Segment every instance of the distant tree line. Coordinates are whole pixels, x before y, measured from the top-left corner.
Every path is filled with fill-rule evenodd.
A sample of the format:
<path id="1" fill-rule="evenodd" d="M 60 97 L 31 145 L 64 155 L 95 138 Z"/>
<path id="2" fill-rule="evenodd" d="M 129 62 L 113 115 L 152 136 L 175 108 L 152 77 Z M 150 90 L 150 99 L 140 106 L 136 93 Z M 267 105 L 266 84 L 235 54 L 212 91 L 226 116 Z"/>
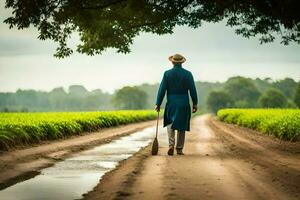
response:
<path id="1" fill-rule="evenodd" d="M 221 108 L 235 107 L 240 108 L 291 108 L 300 107 L 300 82 L 298 83 L 290 78 L 286 78 L 282 80 L 277 81 L 273 81 L 270 79 L 253 79 L 241 77 L 233 77 L 228 79 L 219 90 L 215 90 L 210 93 L 207 98 L 207 108 L 211 111 L 215 112 Z"/>
<path id="2" fill-rule="evenodd" d="M 79 85 L 71 85 L 66 90 L 62 87 L 55 88 L 49 92 L 32 90 L 22 90 L 20 89 L 13 93 L 12 92 L 0 93 L 0 112 L 24 112 L 47 111 L 88 111 L 103 110 L 126 109 L 153 109 L 159 84 L 144 84 L 131 87 L 127 86 L 117 90 L 112 94 L 104 92 L 100 89 L 89 91 L 83 86 Z M 233 77 L 224 82 L 205 82 L 197 81 L 196 86 L 198 93 L 199 105 L 200 111 L 209 111 L 216 112 L 219 108 L 234 107 L 244 108 L 257 107 L 300 107 L 300 83 L 290 78 L 286 78 L 282 80 L 274 81 L 268 78 L 264 79 L 253 79 L 242 77 Z"/>
<path id="3" fill-rule="evenodd" d="M 40 91 L 32 90 L 23 90 L 19 89 L 14 93 L 0 93 L 0 110 L 7 112 L 15 112 L 38 111 L 77 111 L 102 110 L 113 109 L 110 105 L 111 95 L 103 92 L 99 89 L 91 91 L 89 91 L 80 85 L 73 85 L 68 88 L 67 92 L 63 87 L 55 88 L 49 92 Z"/>

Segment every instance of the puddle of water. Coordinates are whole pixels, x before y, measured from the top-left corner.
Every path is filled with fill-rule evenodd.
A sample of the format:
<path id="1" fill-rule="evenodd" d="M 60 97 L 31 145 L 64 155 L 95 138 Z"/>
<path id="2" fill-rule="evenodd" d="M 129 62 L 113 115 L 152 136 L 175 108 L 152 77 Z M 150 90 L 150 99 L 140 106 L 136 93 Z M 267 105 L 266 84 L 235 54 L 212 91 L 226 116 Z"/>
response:
<path id="1" fill-rule="evenodd" d="M 60 162 L 58 162 L 53 166 L 42 170 L 40 175 L 28 180 L 16 184 L 1 191 L 0 192 L 0 200 L 48 200 L 59 199 L 68 200 L 81 198 L 83 194 L 91 190 L 96 186 L 103 175 L 117 166 L 120 161 L 128 158 L 138 151 L 143 147 L 147 146 L 153 139 L 155 132 L 155 127 L 151 127 L 143 130 L 115 140 L 110 143 L 101 145 L 90 150 L 84 151 L 75 155 L 72 157 Z M 159 134 L 159 138 L 160 146 L 167 146 L 167 135 L 165 129 L 160 129 Z"/>

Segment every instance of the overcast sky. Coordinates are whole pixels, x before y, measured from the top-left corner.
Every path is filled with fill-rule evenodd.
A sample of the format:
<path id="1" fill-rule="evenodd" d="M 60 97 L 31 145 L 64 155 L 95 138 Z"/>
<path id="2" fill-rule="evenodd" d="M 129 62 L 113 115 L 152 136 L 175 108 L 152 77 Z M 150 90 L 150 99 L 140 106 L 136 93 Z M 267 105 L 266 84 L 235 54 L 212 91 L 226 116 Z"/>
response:
<path id="1" fill-rule="evenodd" d="M 0 18 L 0 91 L 14 91 L 19 88 L 24 89 L 35 89 L 48 91 L 59 86 L 67 87 L 72 84 L 81 84 L 90 90 L 100 88 L 105 91 L 111 92 L 125 85 L 134 85 L 144 83 L 155 83 L 161 80 L 163 72 L 172 66 L 167 59 L 169 55 L 176 53 L 182 53 L 187 59 L 183 66 L 193 72 L 195 80 L 206 81 L 223 81 L 232 76 L 240 75 L 254 78 L 258 77 L 262 78 L 269 77 L 275 80 L 290 77 L 300 81 L 300 45 L 293 44 L 288 46 L 281 45 L 278 41 L 271 44 L 260 45 L 257 38 L 247 39 L 235 34 L 233 29 L 224 25 L 224 23 L 212 24 L 204 24 L 200 29 L 192 29 L 185 27 L 177 27 L 172 35 L 159 36 L 150 34 L 142 34 L 136 38 L 131 48 L 132 52 L 126 55 L 115 53 L 115 50 L 110 50 L 102 54 L 93 57 L 77 54 L 65 59 L 57 59 L 52 56 L 57 45 L 50 41 L 41 41 L 37 39 L 37 33 L 34 29 L 24 30 L 10 29 L 3 22 L 8 13 L 3 11 L 3 1 L 1 1 Z M 70 42 L 76 44 L 77 38 L 73 37 Z"/>

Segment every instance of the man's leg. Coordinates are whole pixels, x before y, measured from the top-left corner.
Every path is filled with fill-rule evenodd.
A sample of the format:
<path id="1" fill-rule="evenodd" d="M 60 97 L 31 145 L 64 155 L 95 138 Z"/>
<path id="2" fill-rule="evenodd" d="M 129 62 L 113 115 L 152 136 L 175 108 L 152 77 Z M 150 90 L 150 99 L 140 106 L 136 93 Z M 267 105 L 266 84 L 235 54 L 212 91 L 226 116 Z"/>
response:
<path id="1" fill-rule="evenodd" d="M 167 129 L 169 142 L 169 148 L 168 155 L 172 155 L 174 154 L 175 138 L 175 130 L 171 128 L 172 124 L 168 124 L 170 125 L 167 125 Z"/>
<path id="2" fill-rule="evenodd" d="M 185 131 L 177 131 L 177 144 L 176 146 L 177 154 L 179 154 L 183 155 L 182 149 L 183 150 L 185 139 Z"/>

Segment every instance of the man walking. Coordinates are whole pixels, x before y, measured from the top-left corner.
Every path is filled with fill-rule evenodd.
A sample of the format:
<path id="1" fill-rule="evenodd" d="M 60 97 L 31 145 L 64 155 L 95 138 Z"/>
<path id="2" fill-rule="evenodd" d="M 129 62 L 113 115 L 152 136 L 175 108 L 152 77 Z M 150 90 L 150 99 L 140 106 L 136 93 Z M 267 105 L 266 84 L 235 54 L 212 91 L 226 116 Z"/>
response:
<path id="1" fill-rule="evenodd" d="M 174 155 L 175 137 L 175 130 L 177 130 L 177 139 L 176 150 L 178 155 L 184 155 L 183 150 L 185 138 L 185 131 L 189 131 L 190 129 L 191 108 L 189 102 L 189 97 L 188 93 L 189 91 L 193 104 L 192 111 L 194 114 L 197 110 L 197 104 L 198 102 L 196 89 L 192 73 L 182 67 L 182 63 L 184 63 L 186 59 L 180 54 L 176 54 L 168 58 L 173 63 L 173 68 L 169 70 L 165 71 L 158 91 L 155 111 L 159 112 L 164 96 L 167 91 L 167 101 L 164 112 L 164 127 L 167 126 L 168 135 L 169 141 L 169 146 L 168 155 Z"/>

